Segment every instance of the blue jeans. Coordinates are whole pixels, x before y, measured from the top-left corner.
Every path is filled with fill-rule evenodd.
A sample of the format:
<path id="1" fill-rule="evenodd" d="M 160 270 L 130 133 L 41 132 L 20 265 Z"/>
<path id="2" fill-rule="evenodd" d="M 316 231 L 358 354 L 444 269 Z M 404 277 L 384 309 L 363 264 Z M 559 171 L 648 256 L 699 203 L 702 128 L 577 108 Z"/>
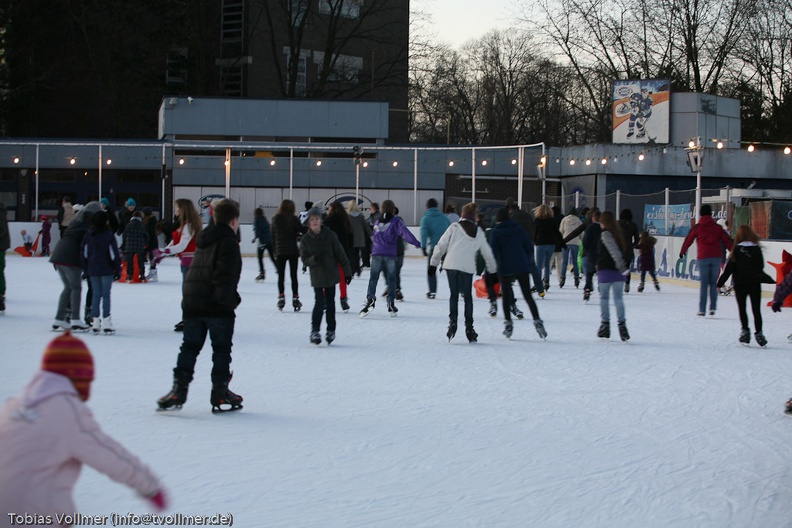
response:
<path id="1" fill-rule="evenodd" d="M 184 320 L 183 340 L 173 376 L 188 383 L 192 381 L 197 358 L 205 342 L 208 333 L 211 339 L 213 368 L 211 374 L 212 383 L 220 383 L 230 381 L 230 371 L 232 340 L 234 331 L 235 317 L 195 317 Z"/>
<path id="2" fill-rule="evenodd" d="M 57 264 L 55 267 L 63 283 L 64 287 L 60 295 L 55 318 L 57 320 L 64 321 L 67 317 L 67 313 L 70 313 L 70 318 L 76 321 L 80 321 L 81 285 L 81 276 L 82 272 L 81 268 Z"/>
<path id="3" fill-rule="evenodd" d="M 107 319 L 111 314 L 111 288 L 113 281 L 113 275 L 106 275 L 102 276 L 89 276 L 92 291 L 91 314 L 93 318 L 98 318 L 100 314 L 100 300 L 102 304 L 102 317 Z"/>
<path id="4" fill-rule="evenodd" d="M 700 276 L 700 287 L 699 312 L 706 312 L 707 293 L 709 293 L 710 305 L 710 310 L 715 311 L 717 307 L 718 292 L 716 284 L 720 269 L 721 257 L 715 257 L 697 260 Z"/>
<path id="5" fill-rule="evenodd" d="M 561 273 L 561 277 L 565 277 L 571 258 L 573 276 L 578 278 L 579 274 L 578 260 L 579 246 L 577 245 L 567 244 L 566 248 L 562 248 L 562 262 L 563 268 Z"/>
<path id="6" fill-rule="evenodd" d="M 334 332 L 336 328 L 335 307 L 335 286 L 324 288 L 314 288 L 315 302 L 312 314 L 312 331 L 319 332 L 323 315 L 326 313 L 327 332 Z"/>
<path id="7" fill-rule="evenodd" d="M 449 321 L 456 322 L 458 318 L 458 298 L 461 293 L 464 301 L 464 316 L 466 328 L 472 328 L 473 324 L 472 284 L 472 274 L 456 270 L 446 270 L 450 289 L 449 312 Z"/>
<path id="8" fill-rule="evenodd" d="M 549 284 L 550 274 L 550 267 L 555 245 L 536 245 L 536 260 L 537 266 L 541 273 L 543 278 L 544 284 Z"/>
<path id="9" fill-rule="evenodd" d="M 437 293 L 437 278 L 436 274 L 434 275 L 427 275 L 428 280 L 429 292 L 432 293 Z M 427 269 L 428 269 L 434 249 L 434 247 L 428 250 L 427 265 Z"/>
<path id="10" fill-rule="evenodd" d="M 376 300 L 376 289 L 380 273 L 385 272 L 386 278 L 386 282 L 390 284 L 397 284 L 396 279 L 396 256 L 392 256 L 372 255 L 370 261 L 370 276 L 367 294 L 367 299 Z M 387 303 L 394 303 L 396 288 L 388 288 Z"/>
<path id="11" fill-rule="evenodd" d="M 600 283 L 598 285 L 600 296 L 601 322 L 610 322 L 609 300 L 611 291 L 613 292 L 613 300 L 616 311 L 618 323 L 626 322 L 625 310 L 623 300 L 623 281 Z"/>

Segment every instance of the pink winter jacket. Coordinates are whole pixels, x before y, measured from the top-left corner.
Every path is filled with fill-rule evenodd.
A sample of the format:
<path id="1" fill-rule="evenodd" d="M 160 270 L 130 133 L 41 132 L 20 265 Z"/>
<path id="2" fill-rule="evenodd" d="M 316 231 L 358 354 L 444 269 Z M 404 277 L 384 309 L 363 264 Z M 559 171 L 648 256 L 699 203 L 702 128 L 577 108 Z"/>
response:
<path id="1" fill-rule="evenodd" d="M 125 484 L 144 496 L 152 496 L 161 488 L 158 480 L 147 466 L 101 430 L 88 407 L 82 402 L 68 377 L 40 370 L 19 395 L 9 400 L 0 410 L 0 527 L 9 526 L 9 513 L 51 516 L 53 525 L 57 525 L 56 514 L 72 514 L 78 511 L 73 503 L 72 491 L 84 462 L 113 480 Z"/>

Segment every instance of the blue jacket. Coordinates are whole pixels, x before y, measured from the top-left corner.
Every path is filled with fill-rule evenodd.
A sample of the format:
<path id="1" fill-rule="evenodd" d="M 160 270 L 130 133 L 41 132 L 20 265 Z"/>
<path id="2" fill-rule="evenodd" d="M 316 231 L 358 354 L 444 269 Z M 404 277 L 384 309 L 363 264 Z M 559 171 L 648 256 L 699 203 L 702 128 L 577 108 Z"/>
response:
<path id="1" fill-rule="evenodd" d="M 88 276 L 110 276 L 121 273 L 121 260 L 114 232 L 109 228 L 97 233 L 91 228 L 82 240 L 80 255 L 81 263 Z"/>
<path id="2" fill-rule="evenodd" d="M 253 227 L 255 237 L 258 241 L 259 247 L 268 246 L 270 245 L 272 241 L 269 221 L 263 216 L 255 217 Z"/>
<path id="3" fill-rule="evenodd" d="M 498 274 L 503 276 L 529 272 L 534 259 L 534 244 L 521 226 L 510 218 L 499 223 L 491 230 L 489 242 L 497 262 Z"/>
<path id="4" fill-rule="evenodd" d="M 435 207 L 431 207 L 425 212 L 420 222 L 420 239 L 421 247 L 428 250 L 433 248 L 450 225 L 448 217 Z"/>

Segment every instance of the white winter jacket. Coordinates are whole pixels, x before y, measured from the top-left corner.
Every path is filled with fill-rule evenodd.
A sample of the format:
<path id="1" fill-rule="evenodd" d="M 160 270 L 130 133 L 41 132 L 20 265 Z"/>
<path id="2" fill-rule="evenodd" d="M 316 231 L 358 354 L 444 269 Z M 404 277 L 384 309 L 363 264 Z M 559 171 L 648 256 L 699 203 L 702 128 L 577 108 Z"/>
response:
<path id="1" fill-rule="evenodd" d="M 570 214 L 564 217 L 561 221 L 559 229 L 564 239 L 582 224 L 582 222 L 578 216 Z M 582 241 L 582 234 L 567 242 L 571 245 L 579 245 Z"/>
<path id="2" fill-rule="evenodd" d="M 452 223 L 441 237 L 434 249 L 430 263 L 433 266 L 439 266 L 441 259 L 443 263 L 443 268 L 472 274 L 476 274 L 476 254 L 480 252 L 485 262 L 487 271 L 493 274 L 497 272 L 497 264 L 483 230 L 468 220 L 463 219 L 458 222 Z M 474 237 L 468 233 L 475 233 Z"/>
<path id="3" fill-rule="evenodd" d="M 56 514 L 72 514 L 77 511 L 72 498 L 72 491 L 84 462 L 115 481 L 125 484 L 144 496 L 153 496 L 160 488 L 160 484 L 149 468 L 117 442 L 104 433 L 68 378 L 51 372 L 39 371 L 19 395 L 9 400 L 0 410 L 0 527 L 9 526 L 9 513 L 50 516 L 52 525 L 58 525 Z"/>

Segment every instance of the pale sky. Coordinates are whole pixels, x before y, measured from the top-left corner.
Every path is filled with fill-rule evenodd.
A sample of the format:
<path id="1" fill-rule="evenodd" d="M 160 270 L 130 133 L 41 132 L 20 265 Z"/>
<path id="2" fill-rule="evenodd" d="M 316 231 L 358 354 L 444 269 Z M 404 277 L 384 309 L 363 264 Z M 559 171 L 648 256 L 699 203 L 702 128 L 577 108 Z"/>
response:
<path id="1" fill-rule="evenodd" d="M 441 40 L 447 42 L 456 48 L 471 39 L 478 38 L 494 28 L 507 26 L 514 0 L 413 0 L 418 8 L 431 13 L 434 23 L 433 29 Z"/>

